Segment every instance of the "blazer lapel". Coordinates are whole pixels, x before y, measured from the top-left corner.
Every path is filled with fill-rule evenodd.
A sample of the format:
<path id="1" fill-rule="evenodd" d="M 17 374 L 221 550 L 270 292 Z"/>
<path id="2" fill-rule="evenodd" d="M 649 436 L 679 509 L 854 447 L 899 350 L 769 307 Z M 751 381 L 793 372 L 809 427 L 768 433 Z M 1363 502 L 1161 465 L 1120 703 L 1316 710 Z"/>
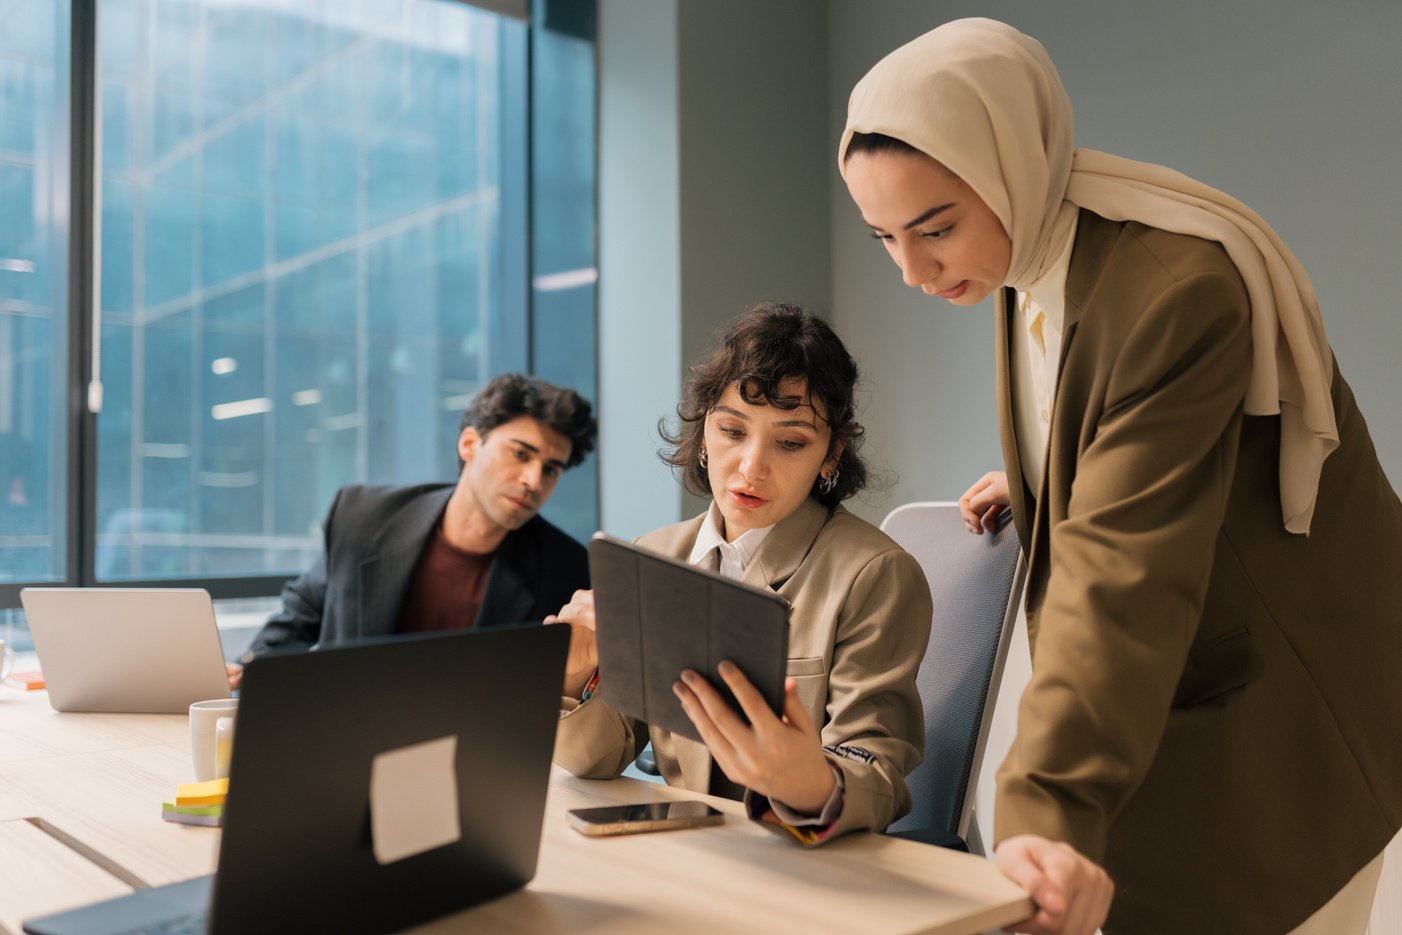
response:
<path id="1" fill-rule="evenodd" d="M 540 556 L 536 543 L 536 520 L 532 519 L 527 525 L 508 534 L 499 548 L 493 561 L 485 593 L 477 616 L 476 625 L 487 627 L 522 622 L 537 616 L 537 599 L 531 583 L 541 581 Z"/>
<path id="2" fill-rule="evenodd" d="M 443 513 L 454 488 L 450 486 L 429 493 L 413 501 L 396 515 L 377 538 L 374 550 L 361 562 L 359 570 L 359 622 L 357 637 L 388 635 L 394 632 L 403 598 L 417 560 Z"/>
<path id="3" fill-rule="evenodd" d="M 742 582 L 757 587 L 767 587 L 776 591 L 791 577 L 810 550 L 816 537 L 830 517 L 829 509 L 810 496 L 791 515 L 780 521 L 764 540 L 743 573 Z"/>
<path id="4" fill-rule="evenodd" d="M 1029 571 L 1026 589 L 1026 603 L 1029 613 L 1029 636 L 1035 639 L 1036 611 L 1044 595 L 1050 571 L 1049 544 L 1053 497 L 1058 498 L 1057 510 L 1064 514 L 1065 504 L 1061 499 L 1069 497 L 1083 428 L 1084 413 L 1068 410 L 1081 395 L 1072 385 L 1079 375 L 1066 371 L 1081 320 L 1100 274 L 1107 238 L 1113 239 L 1119 227 L 1083 209 L 1079 214 L 1075 243 L 1072 250 L 1064 296 L 1063 334 L 1058 363 L 1057 389 L 1053 402 L 1041 489 L 1037 492 L 1029 539 L 1024 539 Z"/>
<path id="5" fill-rule="evenodd" d="M 1015 290 L 1005 287 L 1001 293 L 1001 311 L 996 317 L 996 343 L 995 372 L 1000 440 L 1008 482 L 1010 502 L 1014 521 L 1024 552 L 1030 552 L 1033 521 L 1028 515 L 1029 494 L 1023 474 L 1014 427 L 1011 381 L 1012 377 L 1011 340 L 1015 302 Z"/>

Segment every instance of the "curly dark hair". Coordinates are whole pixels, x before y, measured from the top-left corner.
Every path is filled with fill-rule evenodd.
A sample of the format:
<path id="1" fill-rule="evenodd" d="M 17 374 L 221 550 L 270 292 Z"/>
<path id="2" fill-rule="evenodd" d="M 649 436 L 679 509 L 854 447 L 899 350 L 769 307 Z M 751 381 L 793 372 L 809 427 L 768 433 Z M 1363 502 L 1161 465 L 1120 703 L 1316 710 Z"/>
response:
<path id="1" fill-rule="evenodd" d="M 506 373 L 493 378 L 477 394 L 472 403 L 462 414 L 460 432 L 472 425 L 484 439 L 495 428 L 520 416 L 528 416 L 568 439 L 571 446 L 566 469 L 580 464 L 594 446 L 597 428 L 590 403 L 573 390 L 555 385 L 536 377 L 518 373 Z"/>
<path id="2" fill-rule="evenodd" d="M 743 400 L 752 404 L 765 404 L 791 411 L 807 401 L 826 419 L 831 431 L 827 457 L 842 443 L 842 452 L 837 462 L 838 478 L 832 489 L 823 493 L 816 478 L 810 495 L 830 508 L 864 489 L 869 472 L 859 453 L 865 430 L 855 419 L 855 390 L 858 378 L 857 364 L 828 323 L 800 306 L 778 303 L 761 303 L 747 310 L 730 323 L 711 352 L 690 369 L 683 398 L 676 410 L 682 424 L 674 435 L 660 422 L 658 431 L 670 447 L 659 452 L 664 461 L 678 469 L 686 488 L 699 496 L 711 496 L 707 472 L 698 461 L 704 442 L 704 420 L 730 386 L 736 385 Z M 788 378 L 801 378 L 807 381 L 808 398 L 802 400 L 778 394 L 779 383 Z"/>

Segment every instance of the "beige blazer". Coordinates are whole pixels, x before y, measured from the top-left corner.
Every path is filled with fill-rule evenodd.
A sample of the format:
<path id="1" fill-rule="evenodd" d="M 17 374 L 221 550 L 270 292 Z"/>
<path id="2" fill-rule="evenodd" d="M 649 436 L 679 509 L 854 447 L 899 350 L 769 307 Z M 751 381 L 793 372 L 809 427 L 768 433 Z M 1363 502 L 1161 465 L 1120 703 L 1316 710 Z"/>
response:
<path id="1" fill-rule="evenodd" d="M 1402 823 L 1402 689 L 1402 504 L 1384 476 L 1353 394 L 1335 367 L 1333 394 L 1342 444 L 1325 463 L 1310 536 L 1287 535 L 1282 526 L 1278 480 L 1279 418 L 1242 416 L 1250 363 L 1249 307 L 1240 276 L 1217 244 L 1082 212 L 1067 281 L 1065 334 L 1042 489 L 1025 487 L 1011 426 L 1008 342 L 1012 295 L 1005 295 L 998 331 L 998 385 L 1003 447 L 1018 532 L 1029 555 L 1027 605 L 1034 674 L 1019 706 L 1017 739 L 999 774 L 995 838 L 1030 831 L 1066 841 L 1106 866 L 1118 886 L 1106 933 L 1283 933 L 1303 921 L 1385 846 Z"/>
<path id="2" fill-rule="evenodd" d="M 914 678 L 928 641 L 933 610 L 927 583 L 917 562 L 878 529 L 839 506 L 833 512 L 810 498 L 765 538 L 743 576 L 744 583 L 771 588 L 791 603 L 788 674 L 797 681 L 797 692 L 819 729 L 830 759 L 842 770 L 845 787 L 843 811 L 825 840 L 855 829 L 881 829 L 911 808 L 904 776 L 919 764 L 924 740 L 923 711 Z M 669 784 L 708 793 L 712 758 L 704 744 L 641 724 L 619 714 L 596 698 L 584 703 L 565 698 L 555 746 L 554 761 L 579 777 L 612 779 L 629 764 L 650 738 L 661 773 Z M 687 559 L 704 515 L 640 537 L 639 544 L 672 558 Z"/>

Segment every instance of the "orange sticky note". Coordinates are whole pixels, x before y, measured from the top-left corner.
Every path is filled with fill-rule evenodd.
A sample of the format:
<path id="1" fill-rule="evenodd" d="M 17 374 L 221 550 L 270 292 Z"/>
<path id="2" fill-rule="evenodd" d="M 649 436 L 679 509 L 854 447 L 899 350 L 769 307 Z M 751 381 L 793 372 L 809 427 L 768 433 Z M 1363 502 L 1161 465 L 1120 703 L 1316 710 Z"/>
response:
<path id="1" fill-rule="evenodd" d="M 40 690 L 46 687 L 42 673 L 36 670 L 34 671 L 14 672 L 7 678 L 5 683 L 11 687 L 26 691 Z"/>

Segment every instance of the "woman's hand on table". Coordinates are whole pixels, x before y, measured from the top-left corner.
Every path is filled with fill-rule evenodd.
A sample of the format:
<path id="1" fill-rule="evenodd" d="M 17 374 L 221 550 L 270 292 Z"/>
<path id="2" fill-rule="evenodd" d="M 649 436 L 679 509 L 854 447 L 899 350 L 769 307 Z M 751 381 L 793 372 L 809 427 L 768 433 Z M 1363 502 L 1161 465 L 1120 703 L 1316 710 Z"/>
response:
<path id="1" fill-rule="evenodd" d="M 1114 884 L 1103 869 L 1067 844 L 1031 834 L 1014 835 L 1002 841 L 995 848 L 995 862 L 1005 875 L 1028 892 L 1036 904 L 1036 913 L 1029 919 L 1008 927 L 1005 931 L 1033 935 L 1093 935 L 1106 919 L 1114 892 Z"/>

